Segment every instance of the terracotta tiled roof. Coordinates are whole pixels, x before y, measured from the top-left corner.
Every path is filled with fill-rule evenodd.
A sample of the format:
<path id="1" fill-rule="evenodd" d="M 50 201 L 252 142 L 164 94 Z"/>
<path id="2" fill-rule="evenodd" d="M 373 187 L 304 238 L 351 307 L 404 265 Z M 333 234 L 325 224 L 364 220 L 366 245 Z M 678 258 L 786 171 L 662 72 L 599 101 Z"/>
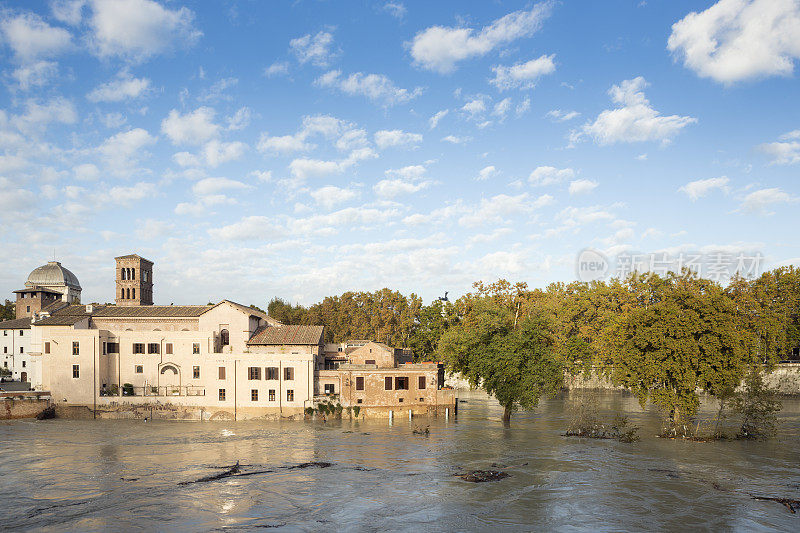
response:
<path id="1" fill-rule="evenodd" d="M 323 326 L 289 325 L 281 326 L 269 326 L 261 328 L 254 333 L 248 343 L 252 345 L 317 345 L 322 342 Z"/>
<path id="2" fill-rule="evenodd" d="M 175 317 L 198 317 L 206 312 L 214 306 L 203 305 L 195 306 L 109 306 L 97 307 L 93 310 L 92 316 L 99 318 L 152 318 Z"/>
<path id="3" fill-rule="evenodd" d="M 88 314 L 81 315 L 75 314 L 67 314 L 63 315 L 52 315 L 49 317 L 41 319 L 33 323 L 35 326 L 73 326 L 85 318 L 89 318 Z"/>
<path id="4" fill-rule="evenodd" d="M 150 264 L 154 264 L 153 262 L 136 254 L 126 254 L 128 255 L 119 256 L 114 259 L 128 259 L 130 258 L 135 259 L 139 259 Z"/>
<path id="5" fill-rule="evenodd" d="M 15 319 L 7 321 L 0 322 L 0 329 L 29 329 L 31 322 L 31 318 L 27 317 L 25 318 Z"/>

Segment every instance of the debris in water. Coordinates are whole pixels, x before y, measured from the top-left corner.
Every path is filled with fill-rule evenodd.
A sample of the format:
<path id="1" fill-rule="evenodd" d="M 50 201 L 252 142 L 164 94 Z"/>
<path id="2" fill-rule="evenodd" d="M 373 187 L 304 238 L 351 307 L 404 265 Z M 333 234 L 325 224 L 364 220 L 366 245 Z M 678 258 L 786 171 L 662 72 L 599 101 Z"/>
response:
<path id="1" fill-rule="evenodd" d="M 49 406 L 36 415 L 36 419 L 39 420 L 53 419 L 56 418 L 55 406 Z"/>
<path id="2" fill-rule="evenodd" d="M 139 478 L 138 477 L 134 478 L 130 478 L 120 477 L 120 480 L 124 481 L 131 482 L 139 480 Z"/>
<path id="3" fill-rule="evenodd" d="M 496 481 L 508 477 L 508 473 L 502 471 L 488 470 L 485 471 L 481 470 L 477 470 L 467 473 L 454 474 L 454 476 L 459 477 L 463 480 L 475 483 L 483 482 Z"/>
<path id="4" fill-rule="evenodd" d="M 284 468 L 291 469 L 303 469 L 311 467 L 327 468 L 333 465 L 332 463 L 326 462 L 318 462 L 307 462 L 294 465 L 286 467 Z"/>
<path id="5" fill-rule="evenodd" d="M 201 478 L 194 481 L 184 481 L 179 483 L 179 485 L 185 485 L 195 483 L 207 482 L 214 481 L 239 474 L 241 470 L 239 462 L 238 460 L 234 466 L 226 468 L 226 470 L 218 474 Z"/>
<path id="6" fill-rule="evenodd" d="M 790 513 L 795 514 L 797 509 L 800 509 L 800 500 L 786 498 L 782 498 L 763 496 L 759 496 L 750 494 L 751 498 L 756 500 L 769 501 L 773 501 L 781 504 L 785 506 Z"/>
<path id="7" fill-rule="evenodd" d="M 430 432 L 429 426 L 426 426 L 424 429 L 420 427 L 414 428 L 412 432 L 412 434 L 429 436 Z"/>
<path id="8" fill-rule="evenodd" d="M 376 469 L 372 468 L 368 468 L 361 466 L 356 466 L 355 465 L 354 470 L 359 471 L 372 471 Z"/>

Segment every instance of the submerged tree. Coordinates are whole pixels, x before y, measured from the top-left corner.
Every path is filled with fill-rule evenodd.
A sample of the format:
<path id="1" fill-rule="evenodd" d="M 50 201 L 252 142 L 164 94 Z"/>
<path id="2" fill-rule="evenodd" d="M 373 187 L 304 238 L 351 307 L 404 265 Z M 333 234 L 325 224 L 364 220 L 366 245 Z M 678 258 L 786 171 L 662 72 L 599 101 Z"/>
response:
<path id="1" fill-rule="evenodd" d="M 686 273 L 682 275 L 671 274 L 664 278 L 658 276 L 630 278 L 630 284 L 637 295 L 639 306 L 629 312 L 616 331 L 617 347 L 610 373 L 614 383 L 623 385 L 636 394 L 642 405 L 649 400 L 669 413 L 673 424 L 678 425 L 690 421 L 696 413 L 699 405 L 698 388 L 715 397 L 727 395 L 741 382 L 749 359 L 745 339 L 738 326 L 736 306 L 718 284 Z"/>
<path id="2" fill-rule="evenodd" d="M 737 393 L 733 401 L 733 411 L 741 415 L 742 423 L 736 438 L 749 439 L 764 439 L 774 436 L 777 432 L 777 413 L 782 407 L 781 402 L 775 398 L 775 392 L 766 386 L 763 380 L 761 368 L 754 365 L 747 374 L 743 389 Z"/>
<path id="3" fill-rule="evenodd" d="M 533 312 L 520 316 L 515 306 L 502 299 L 481 296 L 470 299 L 469 310 L 460 323 L 445 332 L 439 344 L 438 352 L 449 368 L 464 375 L 472 385 L 481 387 L 489 394 L 495 397 L 504 408 L 503 421 L 508 424 L 513 411 L 519 408 L 534 409 L 542 395 L 557 392 L 563 383 L 563 367 L 552 347 L 553 341 L 551 328 L 542 314 Z"/>

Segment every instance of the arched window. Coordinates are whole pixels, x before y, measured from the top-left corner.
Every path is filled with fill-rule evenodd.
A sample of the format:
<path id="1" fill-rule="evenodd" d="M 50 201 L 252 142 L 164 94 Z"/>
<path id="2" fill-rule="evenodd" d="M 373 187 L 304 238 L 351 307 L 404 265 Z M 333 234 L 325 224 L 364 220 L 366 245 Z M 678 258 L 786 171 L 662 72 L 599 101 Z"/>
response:
<path id="1" fill-rule="evenodd" d="M 120 299 L 125 299 L 125 289 L 123 289 L 125 288 L 121 289 L 121 292 Z"/>
<path id="2" fill-rule="evenodd" d="M 127 296 L 127 299 L 130 299 L 130 289 L 128 288 L 126 292 Z"/>
<path id="3" fill-rule="evenodd" d="M 134 280 L 136 279 L 135 268 L 132 268 L 131 271 L 131 275 L 132 275 L 131 279 Z"/>
<path id="4" fill-rule="evenodd" d="M 134 287 L 132 290 L 132 299 L 135 299 L 136 297 L 136 290 Z"/>
<path id="5" fill-rule="evenodd" d="M 126 269 L 122 268 L 120 270 L 120 278 L 121 280 L 125 280 L 125 270 Z"/>
<path id="6" fill-rule="evenodd" d="M 222 329 L 220 332 L 220 340 L 221 346 L 225 346 L 229 345 L 229 333 L 227 329 Z"/>

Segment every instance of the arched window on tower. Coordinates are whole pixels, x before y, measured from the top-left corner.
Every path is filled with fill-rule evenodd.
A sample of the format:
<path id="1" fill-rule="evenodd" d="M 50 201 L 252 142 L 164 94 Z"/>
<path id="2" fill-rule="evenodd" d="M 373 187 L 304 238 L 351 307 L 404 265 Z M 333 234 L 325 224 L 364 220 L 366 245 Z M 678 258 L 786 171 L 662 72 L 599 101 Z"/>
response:
<path id="1" fill-rule="evenodd" d="M 125 299 L 125 289 L 123 289 L 125 288 L 121 289 L 121 292 L 120 299 Z"/>
<path id="2" fill-rule="evenodd" d="M 132 290 L 132 299 L 135 299 L 136 297 L 136 290 L 134 287 Z"/>
<path id="3" fill-rule="evenodd" d="M 126 269 L 122 268 L 120 270 L 120 278 L 121 280 L 125 280 L 125 270 Z"/>
<path id="4" fill-rule="evenodd" d="M 220 332 L 220 342 L 221 346 L 228 346 L 229 344 L 229 331 L 226 329 L 222 329 Z"/>
<path id="5" fill-rule="evenodd" d="M 130 291 L 129 287 L 126 291 L 127 297 L 127 299 L 130 299 Z"/>
<path id="6" fill-rule="evenodd" d="M 136 279 L 135 268 L 132 268 L 131 271 L 131 275 L 132 275 L 131 279 L 134 280 Z"/>

